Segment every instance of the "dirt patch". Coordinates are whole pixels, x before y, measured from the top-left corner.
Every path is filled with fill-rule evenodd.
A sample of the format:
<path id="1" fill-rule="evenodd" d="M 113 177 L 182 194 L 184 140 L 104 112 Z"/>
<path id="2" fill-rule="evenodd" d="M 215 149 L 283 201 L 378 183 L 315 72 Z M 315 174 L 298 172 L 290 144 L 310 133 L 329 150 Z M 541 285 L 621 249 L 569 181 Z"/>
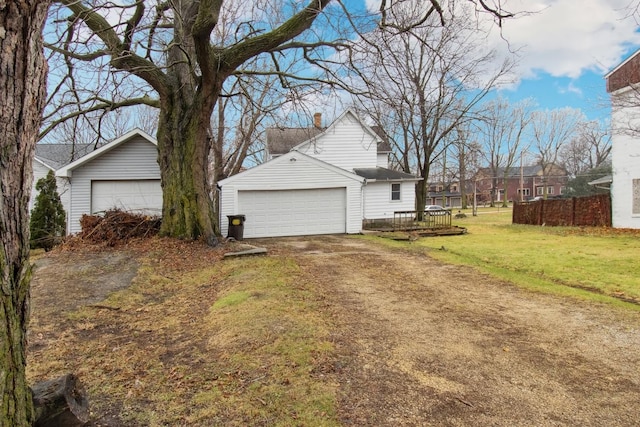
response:
<path id="1" fill-rule="evenodd" d="M 269 248 L 269 256 L 292 258 L 301 268 L 302 280 L 313 284 L 324 300 L 323 311 L 335 328 L 331 334 L 336 347 L 335 359 L 326 361 L 314 372 L 320 381 L 334 381 L 339 384 L 338 409 L 342 425 L 374 426 L 567 425 L 598 426 L 637 426 L 637 406 L 640 401 L 640 315 L 605 306 L 528 292 L 466 268 L 442 264 L 416 252 L 388 249 L 366 241 L 346 237 L 328 236 L 310 238 L 270 239 L 249 242 Z M 130 285 L 138 266 L 138 257 L 155 260 L 166 278 L 211 262 L 221 255 L 202 246 L 176 243 L 170 259 L 156 259 L 152 248 L 50 253 L 37 262 L 32 291 L 33 320 L 30 352 L 35 355 L 62 334 L 81 333 L 95 340 L 104 335 L 111 340 L 122 340 L 112 347 L 162 345 L 174 352 L 174 342 L 192 345 L 192 339 L 151 335 L 150 329 L 133 329 L 134 333 L 123 337 L 117 327 L 120 316 L 132 319 L 146 315 L 144 310 L 128 313 L 102 311 L 105 319 L 112 318 L 114 326 L 108 328 L 95 320 L 95 325 L 64 327 L 69 317 L 62 315 L 84 305 L 99 304 L 110 292 Z M 176 306 L 174 317 L 187 329 L 197 331 L 198 302 L 182 311 Z M 119 403 L 115 402 L 110 413 L 101 412 L 95 425 L 118 426 Z M 216 290 L 203 287 L 200 295 Z M 189 349 L 178 349 L 188 356 Z"/>
<path id="2" fill-rule="evenodd" d="M 32 283 L 32 307 L 37 310 L 43 310 L 51 306 L 51 302 L 56 302 L 55 307 L 57 312 L 66 312 L 76 309 L 81 306 L 97 303 L 103 300 L 112 292 L 128 287 L 135 276 L 139 265 L 133 253 L 125 250 L 119 251 L 105 251 L 96 247 L 82 252 L 78 251 L 52 252 L 49 256 L 38 259 L 34 264 L 35 273 Z"/>

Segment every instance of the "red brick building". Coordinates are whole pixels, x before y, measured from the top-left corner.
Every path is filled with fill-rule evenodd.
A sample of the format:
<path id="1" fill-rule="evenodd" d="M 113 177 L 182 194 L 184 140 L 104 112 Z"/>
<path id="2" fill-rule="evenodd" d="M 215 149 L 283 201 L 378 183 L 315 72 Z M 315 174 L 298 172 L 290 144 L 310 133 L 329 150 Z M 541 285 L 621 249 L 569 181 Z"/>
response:
<path id="1" fill-rule="evenodd" d="M 493 193 L 495 202 L 510 201 L 530 200 L 535 197 L 541 197 L 552 198 L 562 196 L 565 190 L 568 179 L 566 170 L 559 166 L 553 165 L 547 168 L 546 174 L 540 165 L 535 166 L 513 167 L 508 169 L 505 177 L 505 168 L 500 168 L 494 176 L 489 168 L 481 168 L 474 177 L 476 195 L 478 204 L 490 203 Z"/>

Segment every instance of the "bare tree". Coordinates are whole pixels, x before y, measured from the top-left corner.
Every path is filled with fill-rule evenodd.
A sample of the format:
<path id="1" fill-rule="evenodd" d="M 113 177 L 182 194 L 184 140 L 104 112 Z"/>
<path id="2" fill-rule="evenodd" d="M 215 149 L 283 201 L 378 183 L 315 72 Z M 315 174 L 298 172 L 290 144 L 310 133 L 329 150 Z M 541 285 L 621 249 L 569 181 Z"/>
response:
<path id="1" fill-rule="evenodd" d="M 233 76 L 228 80 L 221 97 L 214 110 L 214 118 L 212 122 L 212 162 L 213 172 L 212 176 L 215 182 L 240 172 L 247 158 L 253 164 L 261 163 L 265 160 L 263 143 L 266 127 L 277 121 L 279 112 L 287 102 L 286 97 L 281 88 L 279 79 L 273 75 L 245 75 Z"/>
<path id="2" fill-rule="evenodd" d="M 303 8 L 281 8 L 267 3 L 253 8 L 247 3 L 225 5 L 223 1 L 195 1 L 187 0 L 159 3 L 147 1 L 126 2 L 118 4 L 109 1 L 86 3 L 73 0 L 60 0 L 60 7 L 53 10 L 50 20 L 58 23 L 58 32 L 49 36 L 49 47 L 67 67 L 60 81 L 65 93 L 66 107 L 76 109 L 63 118 L 79 112 L 112 110 L 127 106 L 143 104 L 160 109 L 157 135 L 163 195 L 162 234 L 188 238 L 202 237 L 211 244 L 216 244 L 218 231 L 216 210 L 212 202 L 208 178 L 208 159 L 211 146 L 210 119 L 226 80 L 249 60 L 265 52 L 276 55 L 290 48 L 307 49 L 306 54 L 313 57 L 315 45 L 295 39 L 309 29 L 330 0 L 312 0 Z M 96 70 L 90 81 L 78 82 L 79 73 L 70 72 L 81 65 Z M 291 16 L 282 17 L 282 10 L 291 10 Z M 242 15 L 242 19 L 225 20 L 226 16 L 236 17 Z M 112 73 L 102 73 L 108 65 Z"/>
<path id="3" fill-rule="evenodd" d="M 573 139 L 580 125 L 584 120 L 584 114 L 579 110 L 568 108 L 551 110 L 535 111 L 532 116 L 532 143 L 538 155 L 538 163 L 542 170 L 543 188 L 543 197 L 547 198 L 547 183 L 551 175 L 556 174 L 561 149 Z"/>
<path id="4" fill-rule="evenodd" d="M 404 5 L 392 10 L 396 24 L 392 27 L 392 31 L 382 28 L 362 36 L 363 51 L 359 53 L 359 76 L 365 88 L 360 99 L 366 109 L 376 112 L 373 117 L 377 119 L 385 115 L 393 119 L 379 124 L 383 126 L 396 125 L 386 129 L 393 144 L 399 163 L 405 172 L 419 174 L 423 179 L 416 186 L 416 209 L 420 214 L 425 207 L 432 164 L 442 155 L 448 144 L 455 140 L 455 130 L 464 122 L 471 118 L 471 112 L 496 84 L 509 73 L 511 63 L 505 62 L 497 65 L 493 53 L 484 48 L 479 41 L 479 32 L 476 25 L 472 25 L 463 10 L 454 8 L 432 16 L 410 30 L 398 32 L 397 28 L 406 28 L 407 16 L 416 16 L 417 11 Z M 446 16 L 444 27 L 440 20 Z"/>
<path id="5" fill-rule="evenodd" d="M 457 179 L 460 183 L 461 207 L 464 209 L 468 209 L 469 199 L 467 184 L 469 177 L 477 171 L 479 163 L 479 155 L 482 151 L 480 145 L 472 136 L 474 134 L 471 130 L 470 123 L 461 123 L 456 130 L 456 137 L 451 145 L 451 151 L 454 158 L 454 164 L 457 164 Z"/>
<path id="6" fill-rule="evenodd" d="M 607 162 L 610 158 L 611 146 L 611 132 L 606 124 L 596 121 L 588 121 L 580 124 L 578 128 L 577 135 L 567 144 L 562 147 L 559 154 L 559 161 L 563 164 L 570 176 L 574 177 L 586 171 L 599 167 Z"/>
<path id="7" fill-rule="evenodd" d="M 29 259 L 29 214 L 28 210 L 32 181 L 32 162 L 45 99 L 46 65 L 43 54 L 41 34 L 49 2 L 25 0 L 18 2 L 1 2 L 0 7 L 0 70 L 0 129 L 2 136 L 0 140 L 0 269 L 0 348 L 0 393 L 2 399 L 0 426 L 31 426 L 33 417 L 32 398 L 25 376 L 26 356 L 26 333 L 29 314 L 29 290 L 31 274 Z"/>
<path id="8" fill-rule="evenodd" d="M 520 152 L 527 149 L 523 145 L 525 132 L 531 121 L 533 101 L 528 98 L 513 105 L 505 98 L 498 98 L 487 103 L 479 114 L 479 119 L 476 123 L 483 149 L 482 153 L 490 169 L 492 183 L 491 200 L 491 207 L 495 206 L 496 192 L 501 173 L 505 196 L 502 201 L 503 206 L 507 207 L 506 185 L 511 168 L 515 165 Z"/>
<path id="9" fill-rule="evenodd" d="M 318 77 L 302 71 L 293 74 L 282 70 L 298 57 L 311 64 L 313 70 L 327 70 L 322 65 L 331 49 L 345 49 L 343 25 L 353 30 L 355 20 L 348 16 L 346 4 L 338 3 L 338 7 L 326 8 L 331 0 L 309 0 L 306 6 L 272 0 L 253 2 L 230 2 L 207 0 L 178 0 L 169 2 L 139 1 L 112 2 L 105 0 L 82 2 L 75 0 L 61 0 L 49 18 L 54 31 L 46 38 L 59 72 L 51 94 L 62 100 L 57 111 L 58 122 L 81 112 L 106 111 L 141 104 L 160 109 L 157 135 L 163 195 L 163 211 L 162 234 L 188 238 L 204 237 L 209 243 L 215 243 L 218 230 L 216 209 L 211 200 L 207 161 L 213 140 L 210 130 L 211 116 L 228 78 L 236 74 L 278 74 L 283 88 L 288 88 L 292 78 L 318 82 Z M 439 0 L 426 1 L 402 30 L 406 30 L 434 15 L 443 15 Z M 480 11 L 488 11 L 499 21 L 509 15 L 481 0 L 466 0 Z M 262 70 L 244 70 L 246 62 L 258 56 L 272 60 L 270 68 Z M 378 23 L 385 27 L 390 10 L 398 4 L 414 2 L 401 0 L 392 4 L 381 2 Z"/>

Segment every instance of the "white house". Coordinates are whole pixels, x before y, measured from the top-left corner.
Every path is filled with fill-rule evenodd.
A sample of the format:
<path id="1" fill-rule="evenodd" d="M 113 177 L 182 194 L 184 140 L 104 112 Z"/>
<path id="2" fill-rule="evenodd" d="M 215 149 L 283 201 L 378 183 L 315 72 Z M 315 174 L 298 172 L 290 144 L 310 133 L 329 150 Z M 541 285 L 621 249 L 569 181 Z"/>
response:
<path id="1" fill-rule="evenodd" d="M 612 226 L 618 228 L 640 228 L 640 98 L 638 90 L 640 86 L 640 49 L 605 76 L 607 86 L 607 90 L 610 94 L 612 105 L 612 117 L 611 122 L 613 131 L 612 140 L 612 180 L 611 187 L 612 209 Z"/>
<path id="2" fill-rule="evenodd" d="M 389 146 L 378 133 L 364 123 L 356 114 L 348 110 L 326 128 L 321 127 L 321 116 L 316 113 L 314 127 L 306 128 L 274 128 L 267 131 L 267 145 L 270 161 L 218 182 L 220 197 L 220 222 L 223 235 L 227 234 L 229 215 L 245 215 L 244 234 L 246 238 L 341 233 L 360 233 L 364 219 L 392 219 L 395 211 L 415 210 L 415 182 L 420 179 L 408 174 L 388 169 Z"/>
<path id="3" fill-rule="evenodd" d="M 34 165 L 34 187 L 30 204 L 30 210 L 36 197 L 35 184 L 39 178 L 46 176 L 49 170 L 55 170 L 58 189 L 67 217 L 67 233 L 75 233 L 81 231 L 80 222 L 82 215 L 99 213 L 115 208 L 131 212 L 160 215 L 162 210 L 162 192 L 160 184 L 160 170 L 157 161 L 157 142 L 142 130 L 135 129 L 93 151 L 88 145 L 56 144 L 37 144 Z"/>

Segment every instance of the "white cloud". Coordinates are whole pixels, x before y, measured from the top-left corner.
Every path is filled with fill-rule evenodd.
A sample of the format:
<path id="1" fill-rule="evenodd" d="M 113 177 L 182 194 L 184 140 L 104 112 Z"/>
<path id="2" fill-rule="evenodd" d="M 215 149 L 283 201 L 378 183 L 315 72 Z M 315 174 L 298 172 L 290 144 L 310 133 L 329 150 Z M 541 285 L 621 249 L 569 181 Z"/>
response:
<path id="1" fill-rule="evenodd" d="M 502 34 L 512 49 L 519 49 L 518 74 L 523 78 L 533 78 L 540 70 L 555 77 L 578 78 L 584 71 L 595 71 L 604 73 L 619 63 L 624 55 L 631 47 L 640 45 L 640 35 L 637 31 L 637 23 L 633 18 L 629 17 L 625 7 L 629 5 L 629 0 L 550 0 L 535 3 L 523 0 L 517 0 L 509 3 L 508 9 L 521 11 L 525 10 L 538 12 L 505 21 Z M 502 42 L 501 50 L 506 51 L 506 43 Z"/>
<path id="2" fill-rule="evenodd" d="M 573 94 L 577 95 L 581 97 L 583 96 L 583 90 L 575 85 L 573 81 L 568 84 L 569 85 L 563 86 L 559 86 L 558 84 L 558 93 L 563 94 Z"/>

